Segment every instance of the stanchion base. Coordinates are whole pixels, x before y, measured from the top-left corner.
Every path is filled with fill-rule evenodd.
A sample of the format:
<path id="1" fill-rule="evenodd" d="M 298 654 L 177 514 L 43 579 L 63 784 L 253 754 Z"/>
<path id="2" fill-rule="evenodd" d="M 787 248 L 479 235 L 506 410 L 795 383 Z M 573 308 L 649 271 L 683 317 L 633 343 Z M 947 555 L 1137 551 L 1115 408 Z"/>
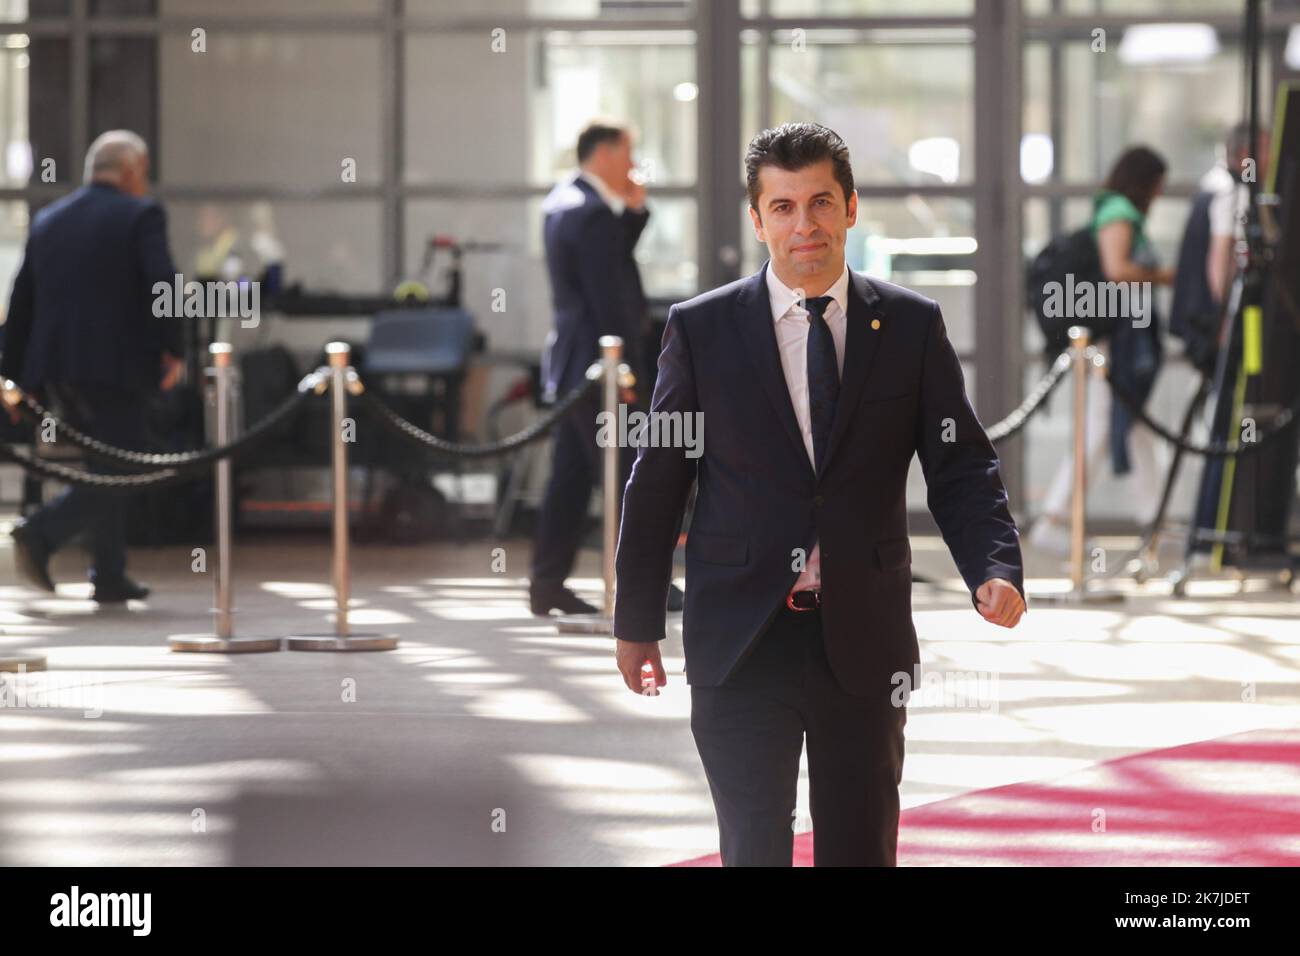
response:
<path id="1" fill-rule="evenodd" d="M 551 619 L 560 633 L 613 635 L 613 622 L 611 618 L 602 614 L 578 614 L 576 615 L 559 615 Z"/>
<path id="2" fill-rule="evenodd" d="M 342 637 L 335 635 L 300 635 L 290 636 L 285 639 L 286 649 L 293 651 L 315 651 L 338 652 L 373 651 L 393 650 L 398 647 L 398 638 L 390 635 L 360 633 Z"/>
<path id="3" fill-rule="evenodd" d="M 275 652 L 282 650 L 282 638 L 242 637 L 221 638 L 211 635 L 193 635 L 179 635 L 169 638 L 168 644 L 171 651 L 176 652 L 217 653 L 225 654 Z"/>
<path id="4" fill-rule="evenodd" d="M 1041 604 L 1071 606 L 1078 606 L 1096 604 L 1113 604 L 1126 602 L 1128 596 L 1123 593 L 1111 590 L 1098 590 L 1085 589 L 1081 591 L 1072 589 L 1064 592 L 1034 593 L 1029 594 L 1030 604 Z"/>
<path id="5" fill-rule="evenodd" d="M 20 673 L 42 671 L 46 671 L 46 657 L 34 655 L 28 656 L 0 657 L 0 672 Z"/>

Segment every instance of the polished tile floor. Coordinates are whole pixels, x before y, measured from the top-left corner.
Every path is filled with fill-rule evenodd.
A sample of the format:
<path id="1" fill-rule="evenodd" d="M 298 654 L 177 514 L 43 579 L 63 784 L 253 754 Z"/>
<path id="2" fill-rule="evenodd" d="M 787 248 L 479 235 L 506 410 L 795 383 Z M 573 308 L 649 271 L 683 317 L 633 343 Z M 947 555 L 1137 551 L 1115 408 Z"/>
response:
<path id="1" fill-rule="evenodd" d="M 6 533 L 0 535 L 0 656 L 32 650 L 48 657 L 47 673 L 6 678 L 0 717 L 0 864 L 167 864 L 484 861 L 594 865 L 659 865 L 717 851 L 709 791 L 690 734 L 678 623 L 665 647 L 670 683 L 658 699 L 635 696 L 620 684 L 609 638 L 563 634 L 528 614 L 525 579 L 530 547 L 524 540 L 354 550 L 353 629 L 397 634 L 399 650 L 365 654 L 278 653 L 232 657 L 168 652 L 168 637 L 211 631 L 211 575 L 192 571 L 189 548 L 134 551 L 131 571 L 156 589 L 149 602 L 101 612 L 90 601 L 79 552 L 56 559 L 57 596 L 17 583 Z M 916 570 L 937 582 L 913 587 L 924 674 L 909 713 L 903 806 L 914 807 L 970 791 L 1022 781 L 1050 781 L 1123 755 L 1261 729 L 1300 727 L 1300 618 L 1296 596 L 1264 580 L 1193 581 L 1186 599 L 1174 599 L 1166 582 L 1116 581 L 1128 598 L 1119 604 L 1059 608 L 1036 601 L 1017 630 L 995 629 L 977 617 L 938 538 L 914 538 Z M 328 540 L 324 538 L 253 539 L 239 545 L 235 578 L 238 634 L 275 636 L 330 631 L 333 605 Z M 1031 592 L 1059 590 L 1066 584 L 1057 562 L 1030 553 Z M 586 552 L 577 583 L 597 601 L 599 555 Z M 810 829 L 805 774 L 795 829 Z M 505 569 L 493 570 L 497 546 L 504 547 Z"/>

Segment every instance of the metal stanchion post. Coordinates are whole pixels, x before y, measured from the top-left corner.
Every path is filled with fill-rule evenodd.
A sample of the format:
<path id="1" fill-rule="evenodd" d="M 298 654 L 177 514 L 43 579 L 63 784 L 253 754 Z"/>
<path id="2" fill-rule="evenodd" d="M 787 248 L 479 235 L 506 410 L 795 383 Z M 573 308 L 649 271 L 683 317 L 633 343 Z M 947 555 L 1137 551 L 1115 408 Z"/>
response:
<path id="1" fill-rule="evenodd" d="M 286 638 L 289 650 L 318 651 L 346 651 L 391 650 L 398 646 L 398 638 L 390 635 L 352 633 L 349 625 L 350 577 L 348 517 L 348 478 L 347 443 L 344 438 L 348 392 L 361 390 L 360 380 L 350 370 L 350 347 L 347 343 L 333 342 L 325 346 L 331 374 L 333 501 L 333 582 L 337 602 L 335 634 L 331 635 L 299 635 Z"/>
<path id="2" fill-rule="evenodd" d="M 215 635 L 177 635 L 169 639 L 170 650 L 178 652 L 246 653 L 277 651 L 281 649 L 281 639 L 264 637 L 234 637 L 231 578 L 232 518 L 232 463 L 228 456 L 216 461 L 215 527 L 217 551 L 217 563 L 214 586 L 215 598 Z M 213 365 L 211 370 L 213 383 L 211 393 L 214 405 L 215 444 L 219 447 L 229 444 L 234 437 L 231 419 L 233 392 L 232 346 L 228 343 L 216 342 L 208 346 Z"/>
<path id="3" fill-rule="evenodd" d="M 1088 589 L 1085 568 L 1087 472 L 1087 397 L 1096 349 L 1089 346 L 1089 332 L 1085 327 L 1074 326 L 1069 329 L 1072 353 L 1072 369 L 1074 376 L 1073 415 L 1073 477 L 1071 503 L 1071 538 L 1070 557 L 1071 589 L 1064 594 L 1035 595 L 1035 600 L 1062 603 L 1103 603 L 1123 600 L 1123 595 L 1115 591 Z"/>
<path id="4" fill-rule="evenodd" d="M 1072 342 L 1074 374 L 1073 431 L 1073 478 L 1071 504 L 1071 588 L 1077 595 L 1085 588 L 1084 557 L 1086 522 L 1087 459 L 1087 395 L 1090 371 L 1087 353 L 1089 337 L 1086 329 L 1076 326 L 1068 331 Z"/>
<path id="5" fill-rule="evenodd" d="M 0 673 L 7 672 L 20 674 L 35 671 L 44 671 L 46 667 L 46 657 L 38 655 L 29 655 L 17 653 L 0 655 Z M 0 391 L 4 405 L 10 408 L 16 408 L 20 401 L 20 391 L 16 383 L 8 379 L 0 379 Z"/>
<path id="6" fill-rule="evenodd" d="M 611 442 L 604 448 L 603 531 L 603 545 L 602 566 L 604 590 L 603 611 L 612 624 L 615 592 L 615 569 L 620 493 L 620 448 L 618 442 Z M 600 338 L 605 370 L 604 389 L 604 406 L 606 410 L 614 410 L 616 419 L 619 399 L 619 368 L 622 352 L 622 339 L 612 336 Z"/>
<path id="7" fill-rule="evenodd" d="M 615 568 L 619 507 L 621 491 L 619 482 L 620 472 L 619 465 L 622 436 L 616 434 L 616 439 L 608 443 L 603 450 L 603 539 L 602 572 L 604 591 L 602 614 L 561 615 L 556 620 L 558 630 L 562 633 L 613 634 Z M 610 417 L 609 421 L 618 421 L 619 390 L 623 340 L 617 336 L 602 336 L 599 341 L 602 353 L 603 397 L 602 408 Z"/>

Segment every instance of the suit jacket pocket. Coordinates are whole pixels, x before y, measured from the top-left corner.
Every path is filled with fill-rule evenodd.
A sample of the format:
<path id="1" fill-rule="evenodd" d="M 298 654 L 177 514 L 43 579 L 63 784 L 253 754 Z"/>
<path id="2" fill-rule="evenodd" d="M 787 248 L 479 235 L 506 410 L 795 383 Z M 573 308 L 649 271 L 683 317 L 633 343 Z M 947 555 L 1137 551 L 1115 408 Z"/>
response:
<path id="1" fill-rule="evenodd" d="M 747 563 L 748 541 L 746 537 L 708 534 L 693 530 L 688 533 L 687 555 L 708 563 L 740 566 Z"/>
<path id="2" fill-rule="evenodd" d="M 909 567 L 911 563 L 910 543 L 908 537 L 903 537 L 879 542 L 876 546 L 876 554 L 879 567 L 883 570 L 894 570 Z"/>

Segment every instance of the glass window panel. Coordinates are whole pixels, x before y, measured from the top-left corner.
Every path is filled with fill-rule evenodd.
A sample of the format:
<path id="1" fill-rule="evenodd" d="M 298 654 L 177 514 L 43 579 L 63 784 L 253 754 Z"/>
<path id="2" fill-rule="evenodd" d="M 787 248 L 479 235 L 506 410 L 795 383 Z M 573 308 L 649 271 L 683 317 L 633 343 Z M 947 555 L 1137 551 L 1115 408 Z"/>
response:
<path id="1" fill-rule="evenodd" d="M 192 15 L 208 17 L 234 16 L 243 17 L 267 16 L 273 18 L 318 15 L 377 15 L 381 8 L 381 0 L 221 0 L 215 4 L 212 0 L 156 0 L 163 16 L 185 16 Z"/>
<path id="2" fill-rule="evenodd" d="M 1148 15 L 1185 16 L 1211 13 L 1241 14 L 1244 6 L 1241 0 L 1064 0 L 1064 12 L 1073 15 L 1100 13 L 1127 15 Z"/>
<path id="3" fill-rule="evenodd" d="M 1173 17 L 1179 17 L 1208 14 L 1241 14 L 1243 9 L 1242 0 L 1023 0 L 1023 10 L 1027 16 L 1042 16 L 1055 14 L 1082 15 L 1101 13 L 1116 15 L 1148 15 L 1155 14 Z"/>
<path id="4" fill-rule="evenodd" d="M 157 181 L 164 172 L 157 153 L 157 42 L 153 37 L 97 36 L 90 39 L 90 134 L 92 138 L 107 130 L 128 128 L 143 137 L 155 151 L 153 177 Z"/>
<path id="5" fill-rule="evenodd" d="M 249 241 L 255 232 L 268 232 L 279 239 L 284 248 L 284 284 L 301 283 L 307 292 L 373 294 L 383 290 L 381 203 L 371 200 L 197 201 L 188 200 L 167 202 L 170 244 L 177 268 L 189 275 L 195 272 L 198 251 L 217 234 L 229 228 L 237 234 L 232 253 L 239 259 L 239 274 L 252 277 L 260 275 L 263 267 Z"/>
<path id="6" fill-rule="evenodd" d="M 972 15 L 974 11 L 974 0 L 909 0 L 905 4 L 892 0 L 770 0 L 771 14 L 778 16 L 847 16 L 862 15 L 877 16 Z"/>
<path id="7" fill-rule="evenodd" d="M 951 339 L 960 353 L 974 350 L 974 260 L 973 203 L 964 199 L 915 195 L 902 199 L 859 198 L 858 221 L 846 237 L 846 259 L 850 269 L 907 287 L 936 300 L 940 304 Z M 756 271 L 768 257 L 767 247 L 756 239 L 746 200 L 742 210 L 742 268 L 747 275 Z"/>
<path id="8" fill-rule="evenodd" d="M 1087 43 L 1071 43 L 1064 46 L 1063 83 L 1063 142 L 1054 150 L 1065 178 L 1072 182 L 1097 182 L 1104 179 L 1113 160 L 1129 145 L 1146 143 L 1169 161 L 1171 182 L 1196 183 L 1215 161 L 1217 148 L 1229 128 L 1241 119 L 1242 85 L 1240 47 L 1226 44 L 1216 54 L 1196 63 L 1143 66 L 1126 65 L 1116 52 L 1093 53 Z M 1268 83 L 1261 84 L 1261 115 L 1268 117 L 1271 109 Z M 1269 76 L 1268 56 L 1261 56 L 1262 76 Z M 1030 93 L 1031 98 L 1047 96 L 1044 90 Z"/>
<path id="9" fill-rule="evenodd" d="M 888 42 L 886 36 L 874 36 L 868 44 L 860 32 L 810 30 L 804 39 L 785 30 L 775 33 L 771 50 L 772 122 L 813 121 L 835 128 L 849 146 L 857 183 L 937 184 L 972 181 L 974 168 L 973 51 L 966 31 L 928 31 L 911 37 L 916 42 Z M 940 37 L 955 38 L 955 43 L 937 43 Z"/>
<path id="10" fill-rule="evenodd" d="M 1024 260 L 1027 265 L 1046 245 L 1051 237 L 1050 222 L 1050 200 L 1032 197 L 1022 203 L 1022 251 Z M 1028 303 L 1022 287 L 1019 296 L 1019 307 L 1024 316 L 1022 344 L 1028 357 L 1042 354 L 1044 342 L 1036 321 L 1028 309 Z"/>
<path id="11" fill-rule="evenodd" d="M 22 202 L 0 202 L 0 291 L 0 314 L 7 310 L 14 278 L 22 261 L 28 231 L 29 219 L 27 204 Z"/>
<path id="12" fill-rule="evenodd" d="M 552 183 L 575 167 L 574 145 L 583 124 L 600 114 L 630 122 L 636 130 L 636 154 L 653 183 L 690 184 L 696 179 L 696 96 L 693 32 L 527 33 L 507 40 L 506 53 L 492 53 L 486 39 L 468 34 L 412 35 L 407 38 L 405 125 L 405 179 L 412 183 Z M 451 131 L 474 130 L 473 144 Z M 464 87 L 464 76 L 477 77 L 473 87 Z"/>
<path id="13" fill-rule="evenodd" d="M 587 19 L 680 19 L 692 17 L 694 10 L 694 0 L 637 0 L 630 2 L 612 0 L 406 0 L 406 10 L 409 15 L 465 18 L 486 15 L 498 16 L 509 15 L 542 18 Z"/>
<path id="14" fill-rule="evenodd" d="M 91 0 L 89 7 L 92 16 L 112 17 L 123 16 L 155 16 L 158 11 L 158 0 Z"/>
<path id="15" fill-rule="evenodd" d="M 0 0 L 0 22 L 17 22 L 66 16 L 70 14 L 70 0 Z"/>
<path id="16" fill-rule="evenodd" d="M 1048 199 L 1032 198 L 1023 202 L 1023 221 L 1022 230 L 1023 246 L 1022 251 L 1026 259 L 1032 258 L 1046 245 L 1050 238 L 1050 208 Z"/>
<path id="17" fill-rule="evenodd" d="M 378 36 L 209 31 L 206 54 L 191 53 L 187 34 L 165 35 L 160 44 L 161 163 L 167 184 L 230 185 L 263 184 L 301 189 L 341 184 L 346 159 L 354 160 L 357 183 L 380 182 L 380 110 L 381 45 Z"/>
<path id="18" fill-rule="evenodd" d="M 754 30 L 744 30 L 741 35 L 740 58 L 740 105 L 741 109 L 740 154 L 742 160 L 749 141 L 762 127 L 760 93 L 762 80 L 760 57 L 761 32 Z M 744 173 L 742 168 L 739 172 L 743 184 Z"/>
<path id="19" fill-rule="evenodd" d="M 0 138 L 3 151 L 0 181 L 7 186 L 21 186 L 30 182 L 72 185 L 82 179 L 81 158 L 71 156 L 70 71 L 70 44 L 63 38 L 11 34 L 5 37 L 0 48 Z"/>
<path id="20" fill-rule="evenodd" d="M 462 279 L 463 301 L 488 336 L 489 347 L 540 349 L 552 325 L 551 294 L 544 253 L 540 196 L 523 199 L 411 199 L 406 205 L 406 274 L 421 279 L 438 295 L 447 285 L 445 253 L 434 258 L 432 269 L 424 270 L 425 252 L 432 235 L 448 235 L 459 241 L 500 242 L 501 249 L 465 253 Z M 698 279 L 696 204 L 692 198 L 656 197 L 652 193 L 648 201 L 652 216 L 635 249 L 646 296 L 679 300 L 696 294 Z M 492 312 L 494 289 L 505 289 L 505 312 Z"/>
<path id="21" fill-rule="evenodd" d="M 1031 183 L 1041 183 L 1054 179 L 1056 160 L 1051 139 L 1050 66 L 1050 50 L 1048 44 L 1040 42 L 1025 43 L 1022 60 L 1023 79 L 1022 130 L 1019 151 L 1019 163 L 1022 179 Z"/>

